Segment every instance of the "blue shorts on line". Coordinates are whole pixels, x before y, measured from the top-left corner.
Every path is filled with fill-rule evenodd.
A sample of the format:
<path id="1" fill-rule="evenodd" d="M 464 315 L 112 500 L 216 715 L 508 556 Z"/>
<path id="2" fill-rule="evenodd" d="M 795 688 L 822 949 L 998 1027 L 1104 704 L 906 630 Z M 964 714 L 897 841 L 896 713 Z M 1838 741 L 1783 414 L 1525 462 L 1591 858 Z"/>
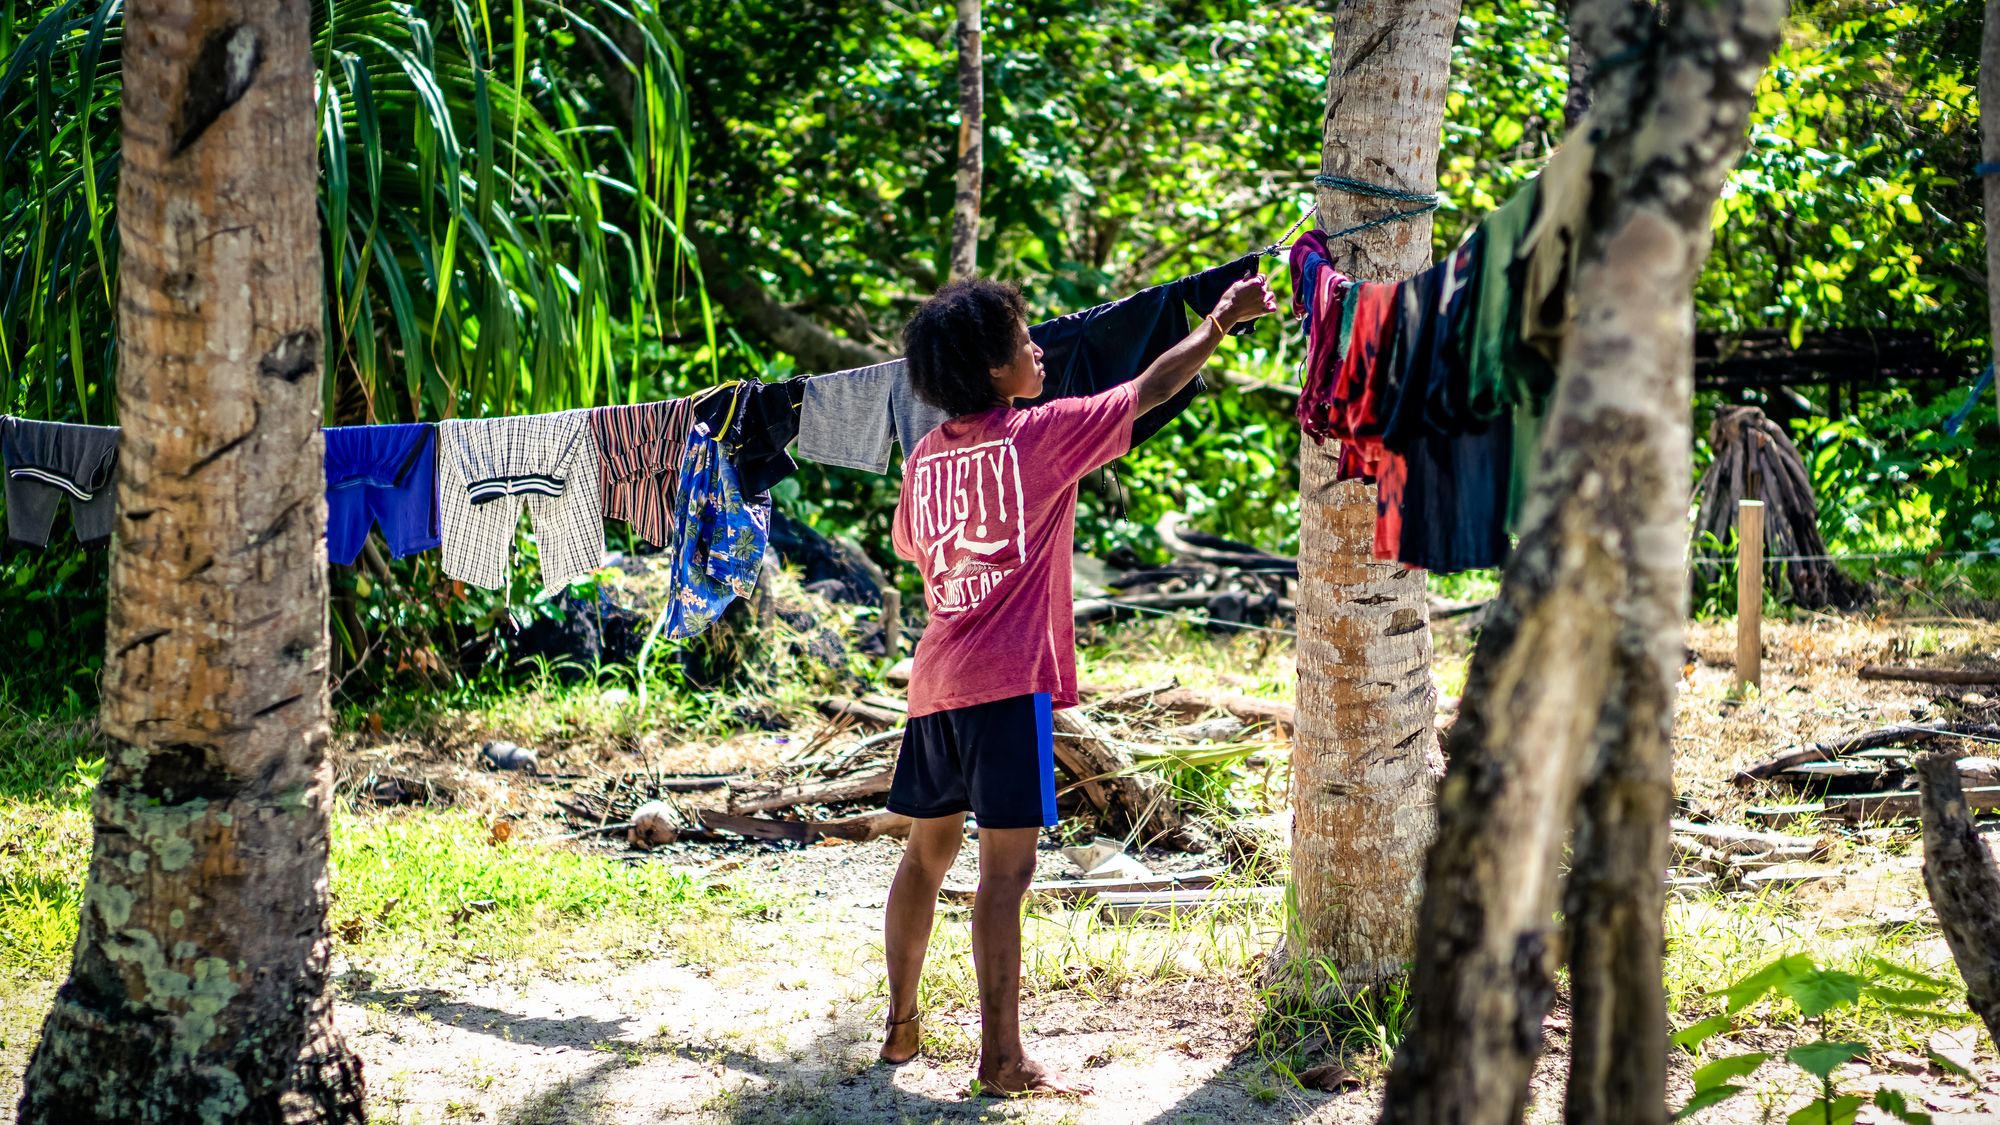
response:
<path id="1" fill-rule="evenodd" d="M 370 529 L 378 525 L 392 556 L 400 557 L 441 546 L 435 427 L 426 423 L 326 428 L 324 432 L 327 491 L 327 549 L 330 562 L 350 566 L 362 551 Z"/>
<path id="2" fill-rule="evenodd" d="M 912 718 L 905 729 L 887 805 L 889 810 L 918 820 L 971 812 L 982 829 L 1047 828 L 1056 824 L 1052 707 L 1050 694 L 1038 692 Z"/>

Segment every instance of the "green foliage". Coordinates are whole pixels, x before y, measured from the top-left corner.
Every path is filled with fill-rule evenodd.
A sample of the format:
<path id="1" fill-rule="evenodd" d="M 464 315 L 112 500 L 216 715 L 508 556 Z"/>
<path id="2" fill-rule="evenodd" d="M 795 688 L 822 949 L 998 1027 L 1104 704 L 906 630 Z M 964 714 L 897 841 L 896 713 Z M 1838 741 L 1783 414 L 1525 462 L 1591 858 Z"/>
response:
<path id="1" fill-rule="evenodd" d="M 6 638 L 6 658 L 0 672 L 0 703 L 12 697 L 36 714 L 70 714 L 95 701 L 104 652 L 105 582 L 108 572 L 108 553 L 102 548 L 82 550 L 59 524 L 60 536 L 47 552 L 0 545 L 0 637 Z"/>
<path id="2" fill-rule="evenodd" d="M 677 281 L 681 231 L 701 230 L 722 266 L 818 324 L 892 352 L 901 320 L 938 282 L 946 254 L 957 126 L 950 5 L 775 5 L 705 0 L 496 6 L 472 0 L 319 0 L 316 9 L 329 302 L 328 399 L 334 419 L 387 421 L 665 397 L 714 380 L 805 373 Z M 1318 159 L 1331 20 L 1314 6 L 1231 0 L 991 0 L 986 7 L 987 104 L 982 269 L 1022 285 L 1037 317 L 1086 307 L 1270 242 L 1301 212 Z M 1803 0 L 1760 88 L 1749 150 L 1718 208 L 1715 248 L 1695 294 L 1704 329 L 1874 327 L 1930 330 L 1969 375 L 1987 353 L 1976 159 L 1977 10 L 1897 0 Z M 0 408 L 76 420 L 109 420 L 119 22 L 116 0 L 40 0 L 0 26 L 0 116 L 18 140 L 0 155 Z M 1961 392 L 1918 384 L 1872 389 L 1834 417 L 1796 423 L 1833 551 L 1900 554 L 2000 550 L 2000 419 L 1989 396 L 1955 438 L 1939 430 Z M 1221 388 L 1083 492 L 1078 546 L 1158 558 L 1150 527 L 1167 510 L 1187 511 L 1201 528 L 1286 552 L 1296 547 L 1298 432 L 1282 392 Z M 1467 0 L 1453 53 L 1435 244 L 1442 249 L 1534 172 L 1562 137 L 1568 50 L 1563 5 Z M 897 479 L 808 465 L 775 496 L 782 509 L 891 563 L 887 531 Z M 471 590 L 442 601 L 433 566 L 394 564 L 411 605 L 374 593 L 357 598 L 361 624 L 454 644 L 500 620 L 508 602 Z M 62 652 L 98 652 L 101 565 L 86 560 L 33 607 L 0 596 L 0 629 Z M 1295 326 L 1279 316 L 1221 354 L 1209 379 L 1293 380 L 1300 353 Z M 88 697 L 92 674 L 46 662 L 32 672 L 34 685 Z M 0 559 L 0 589 L 41 589 L 52 565 Z M 1963 567 L 1939 580 L 1972 593 L 1996 586 L 1992 568 Z M 1863 575 L 1911 576 L 1910 565 L 1863 564 Z"/>
<path id="3" fill-rule="evenodd" d="M 1948 1015 L 1934 1008 L 1946 998 L 1943 982 L 1880 957 L 1872 958 L 1864 972 L 1852 973 L 1820 967 L 1809 955 L 1789 954 L 1710 994 L 1723 1000 L 1726 1014 L 1705 1019 L 1672 1036 L 1674 1044 L 1694 1050 L 1711 1038 L 1731 1032 L 1735 1026 L 1734 1018 L 1772 995 L 1788 999 L 1799 1015 L 1812 1022 L 1820 1036 L 1786 1050 L 1783 1058 L 1813 1078 L 1819 1095 L 1787 1117 L 1788 1125 L 1851 1125 L 1864 1098 L 1838 1092 L 1834 1071 L 1869 1051 L 1868 1044 L 1828 1038 L 1828 1015 L 1869 1002 L 1930 1019 Z M 1693 1095 L 1675 1114 L 1682 1120 L 1741 1093 L 1747 1088 L 1736 1083 L 1758 1072 L 1773 1056 L 1763 1051 L 1715 1058 L 1693 1070 Z M 1928 1125 L 1930 1116 L 1910 1109 L 1894 1090 L 1878 1091 L 1872 1104 L 1909 1125 Z M 1913 989 L 1884 984 L 1883 980 L 1902 980 L 1929 986 Z"/>
<path id="4" fill-rule="evenodd" d="M 1231 258 L 1279 236 L 1308 201 L 1318 145 L 1330 21 L 1303 6 L 1226 2 L 1003 0 L 984 7 L 986 80 L 982 271 L 1023 285 L 1034 318 L 1075 311 Z M 716 239 L 721 257 L 809 316 L 888 349 L 913 305 L 939 284 L 947 250 L 956 132 L 956 81 L 950 5 L 854 7 L 812 4 L 779 9 L 724 0 L 679 0 L 664 9 L 682 27 L 695 133 L 689 211 Z M 1116 468 L 1114 481 L 1086 490 L 1078 537 L 1089 550 L 1153 544 L 1146 526 L 1171 506 L 1187 505 L 1208 529 L 1280 548 L 1295 540 L 1296 428 L 1284 395 L 1218 392 Z M 824 531 L 852 535 L 888 563 L 887 530 L 895 479 L 809 466 L 776 501 Z M 1299 345 L 1277 317 L 1252 339 L 1230 345 L 1217 368 L 1283 381 Z M 720 355 L 726 373 L 790 374 L 744 347 Z M 765 79 L 753 85 L 736 80 L 746 70 Z M 690 363 L 713 353 L 686 346 Z"/>
<path id="5" fill-rule="evenodd" d="M 657 319 L 662 296 L 670 296 L 687 164 L 686 108 L 673 36 L 652 4 L 498 7 L 468 0 L 416 5 L 377 0 L 321 0 L 313 6 L 329 326 L 325 374 L 329 417 L 344 421 L 390 421 L 554 409 L 630 398 L 632 374 L 613 365 L 615 340 Z M 8 62 L 0 84 L 0 118 L 18 138 L 0 164 L 0 249 L 15 266 L 0 296 L 0 361 L 13 375 L 0 404 L 44 416 L 109 422 L 115 353 L 111 316 L 118 284 L 115 210 L 123 12 L 117 0 L 37 4 L 19 41 L 4 44 Z M 606 114 L 629 120 L 628 128 L 606 128 Z"/>
<path id="6" fill-rule="evenodd" d="M 1819 327 L 1919 327 L 1936 331 L 1948 350 L 1983 341 L 1985 300 L 1978 182 L 1969 172 L 1979 158 L 1975 95 L 1979 13 L 1968 5 L 1823 1 L 1799 6 L 1794 34 L 1786 36 L 1760 86 L 1749 152 L 1732 176 L 1717 218 L 1724 233 L 1697 290 L 1703 325 L 1728 331 L 1775 324 L 1797 333 Z"/>

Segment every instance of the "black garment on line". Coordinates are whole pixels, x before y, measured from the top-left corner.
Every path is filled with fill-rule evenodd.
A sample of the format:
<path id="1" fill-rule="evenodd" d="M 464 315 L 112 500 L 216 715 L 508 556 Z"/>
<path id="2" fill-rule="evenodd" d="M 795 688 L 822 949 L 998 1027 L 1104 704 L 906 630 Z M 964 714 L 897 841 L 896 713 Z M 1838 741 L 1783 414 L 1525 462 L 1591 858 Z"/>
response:
<path id="1" fill-rule="evenodd" d="M 1161 355 L 1189 336 L 1188 309 L 1197 317 L 1210 313 L 1231 284 L 1253 274 L 1260 254 L 1254 252 L 1223 265 L 1140 292 L 1126 298 L 1030 326 L 1030 337 L 1042 350 L 1047 382 L 1043 395 L 1029 403 L 1035 406 L 1059 398 L 1089 396 L 1133 380 Z M 1205 386 L 1199 375 L 1172 399 L 1134 420 L 1132 442 L 1136 447 L 1181 414 Z M 1256 321 L 1238 325 L 1232 334 L 1248 334 Z"/>
<path id="2" fill-rule="evenodd" d="M 114 531 L 116 463 L 119 434 L 118 428 L 49 422 L 0 416 L 0 495 L 6 500 L 7 540 L 37 547 L 47 547 L 62 502 L 68 501 L 77 540 L 87 546 L 108 540 Z"/>
<path id="3" fill-rule="evenodd" d="M 1473 284 L 1463 284 L 1447 295 L 1444 288 L 1454 278 L 1477 278 L 1478 235 L 1457 253 L 1456 272 L 1444 262 L 1405 284 L 1400 337 L 1413 342 L 1395 354 L 1390 376 L 1399 394 L 1384 407 L 1390 419 L 1384 440 L 1405 457 L 1407 473 L 1402 494 L 1402 531 L 1397 560 L 1438 574 L 1502 566 L 1510 546 L 1505 524 L 1511 475 L 1513 428 L 1505 419 L 1489 424 L 1475 420 L 1465 406 L 1467 377 L 1463 335 L 1476 294 Z"/>
<path id="4" fill-rule="evenodd" d="M 806 378 L 802 377 L 778 383 L 750 383 L 735 393 L 715 393 L 695 406 L 695 422 L 707 425 L 711 433 L 719 433 L 734 400 L 740 400 L 731 433 L 722 437 L 739 477 L 739 486 L 745 498 L 759 496 L 797 471 L 798 465 L 786 450 L 797 434 Z"/>

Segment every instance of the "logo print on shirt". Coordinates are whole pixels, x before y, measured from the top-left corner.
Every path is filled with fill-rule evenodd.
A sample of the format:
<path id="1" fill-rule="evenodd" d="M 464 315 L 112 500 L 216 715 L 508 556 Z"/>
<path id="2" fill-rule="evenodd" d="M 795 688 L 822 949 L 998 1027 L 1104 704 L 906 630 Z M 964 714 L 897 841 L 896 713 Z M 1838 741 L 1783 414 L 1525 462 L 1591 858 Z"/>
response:
<path id="1" fill-rule="evenodd" d="M 905 484 L 912 490 L 914 539 L 929 557 L 927 597 L 933 614 L 950 615 L 977 608 L 999 584 L 1021 566 L 1026 548 L 1018 454 L 1010 438 L 972 446 L 926 454 L 905 468 Z"/>

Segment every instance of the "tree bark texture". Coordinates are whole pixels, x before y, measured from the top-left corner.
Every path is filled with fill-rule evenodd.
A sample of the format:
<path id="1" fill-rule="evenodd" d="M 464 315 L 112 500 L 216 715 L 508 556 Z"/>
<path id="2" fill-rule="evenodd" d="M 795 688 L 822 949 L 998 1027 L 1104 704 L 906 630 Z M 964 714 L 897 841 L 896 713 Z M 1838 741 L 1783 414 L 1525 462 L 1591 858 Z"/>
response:
<path id="1" fill-rule="evenodd" d="M 1963 795 L 1957 754 L 1938 752 L 1918 759 L 1924 850 L 1923 876 L 1936 914 L 1967 989 L 1969 1007 L 1982 1020 L 1995 1040 L 2000 1042 L 2000 868 L 1971 815 Z"/>
<path id="2" fill-rule="evenodd" d="M 1438 771 L 1429 625 L 1423 572 L 1371 559 L 1376 497 L 1373 486 L 1336 480 L 1336 448 L 1302 439 L 1298 680 L 1293 782 L 1295 799 L 1292 863 L 1305 953 L 1332 959 L 1347 987 L 1366 987 L 1401 972 L 1411 957 L 1423 850 L 1431 835 L 1433 783 Z M 1450 57 L 1460 0 L 1347 0 L 1336 9 L 1321 171 L 1416 193 L 1434 192 Z M 1416 274 L 1432 260 L 1428 214 L 1340 238 L 1331 248 L 1341 271 L 1366 280 L 1397 280 Z M 1320 188 L 1318 227 L 1337 232 L 1408 206 Z"/>
<path id="3" fill-rule="evenodd" d="M 1981 107 L 1982 163 L 2000 166 L 2000 110 L 1986 107 L 2000 107 L 2000 0 L 1988 0 L 1985 4 L 1978 94 Z M 1987 283 L 1989 298 L 1989 352 L 2000 351 L 2000 174 L 1983 175 L 1985 225 L 1987 240 Z M 1996 404 L 2000 404 L 2000 380 L 1996 380 Z"/>
<path id="4" fill-rule="evenodd" d="M 1664 27 L 1626 0 L 1578 0 L 1574 17 L 1594 57 L 1626 61 L 1596 69 L 1591 197 L 1574 286 L 1576 301 L 1520 539 L 1474 656 L 1459 719 L 1448 740 L 1449 772 L 1439 794 L 1439 834 L 1428 861 L 1412 993 L 1414 1019 L 1394 1061 L 1382 1120 L 1471 1125 L 1521 1121 L 1555 979 L 1554 911 L 1563 846 L 1585 777 L 1592 779 L 1591 816 L 1577 839 L 1569 936 L 1575 1046 L 1570 1121 L 1664 1122 L 1663 878 L 1668 856 L 1671 779 L 1670 729 L 1685 617 L 1694 279 L 1710 244 L 1710 214 L 1725 177 L 1742 151 L 1757 78 L 1780 33 L 1783 0 L 1729 0 L 1676 6 Z"/>
<path id="5" fill-rule="evenodd" d="M 306 0 L 131 0 L 125 31 L 119 333 L 120 474 L 101 723 L 113 745 L 94 804 L 95 838 L 71 975 L 59 992 L 24 1080 L 20 1120 L 38 1123 L 361 1122 L 361 1067 L 334 1029 L 326 986 L 330 948 L 325 926 L 329 803 L 325 517 L 319 414 L 322 301 L 317 214 L 314 85 Z"/>
<path id="6" fill-rule="evenodd" d="M 969 278 L 976 274 L 982 175 L 983 107 L 981 0 L 956 0 L 959 102 L 960 121 L 956 181 L 948 274 L 950 280 Z"/>

